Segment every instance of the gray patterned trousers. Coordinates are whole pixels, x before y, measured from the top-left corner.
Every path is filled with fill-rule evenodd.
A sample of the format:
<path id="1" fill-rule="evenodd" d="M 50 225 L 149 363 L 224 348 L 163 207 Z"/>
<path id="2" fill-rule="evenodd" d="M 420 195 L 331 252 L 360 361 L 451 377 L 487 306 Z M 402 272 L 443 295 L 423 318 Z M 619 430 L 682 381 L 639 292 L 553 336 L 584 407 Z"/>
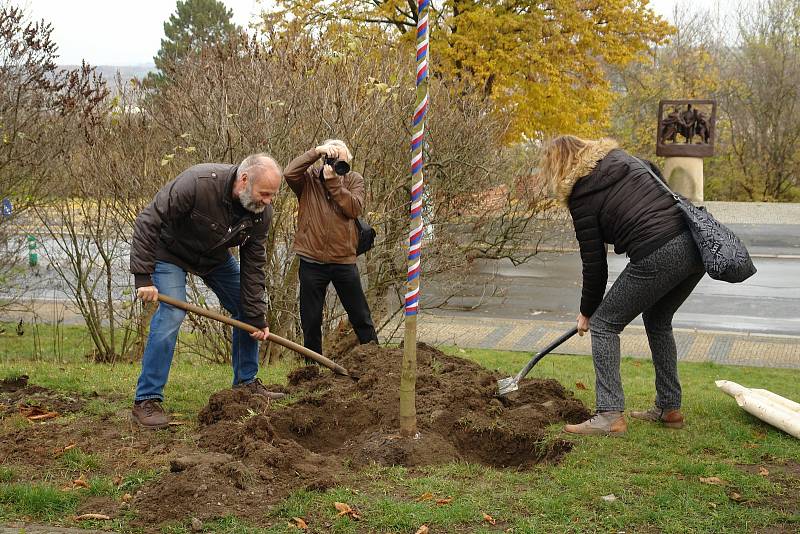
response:
<path id="1" fill-rule="evenodd" d="M 593 359 L 596 376 L 596 411 L 624 411 L 625 403 L 620 373 L 620 333 L 637 315 L 642 314 L 655 370 L 656 407 L 672 409 L 681 407 L 681 389 L 677 368 L 677 350 L 672 328 L 672 317 L 704 275 L 703 264 L 691 235 L 687 230 L 639 261 L 629 263 L 605 295 L 602 302 L 590 319 L 590 327 Z"/>

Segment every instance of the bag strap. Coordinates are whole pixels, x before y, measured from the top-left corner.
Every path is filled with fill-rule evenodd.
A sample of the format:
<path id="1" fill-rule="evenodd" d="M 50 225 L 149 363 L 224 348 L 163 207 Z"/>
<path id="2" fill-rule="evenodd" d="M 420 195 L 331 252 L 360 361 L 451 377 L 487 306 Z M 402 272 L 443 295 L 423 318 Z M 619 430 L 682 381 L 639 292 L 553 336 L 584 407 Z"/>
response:
<path id="1" fill-rule="evenodd" d="M 645 168 L 648 172 L 662 187 L 665 191 L 669 194 L 679 203 L 683 203 L 684 201 L 679 195 L 672 191 L 662 179 L 653 171 L 651 167 L 637 157 L 631 155 L 631 157 Z"/>

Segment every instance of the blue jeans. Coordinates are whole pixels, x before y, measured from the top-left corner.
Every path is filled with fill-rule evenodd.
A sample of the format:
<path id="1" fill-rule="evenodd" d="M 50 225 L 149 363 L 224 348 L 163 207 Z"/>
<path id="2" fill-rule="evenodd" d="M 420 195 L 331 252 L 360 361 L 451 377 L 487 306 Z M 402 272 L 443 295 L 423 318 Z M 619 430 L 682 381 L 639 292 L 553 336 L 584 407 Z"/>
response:
<path id="1" fill-rule="evenodd" d="M 158 399 L 163 401 L 163 390 L 167 381 L 179 330 L 186 312 L 164 303 L 160 303 L 151 320 L 149 334 L 142 360 L 142 369 L 136 388 L 135 400 Z M 240 280 L 239 263 L 230 255 L 228 260 L 203 278 L 204 283 L 215 293 L 223 307 L 236 319 L 243 320 L 240 296 Z M 258 342 L 245 332 L 234 327 L 232 338 L 232 351 L 233 385 L 253 382 L 258 372 L 259 355 L 258 350 Z M 152 278 L 159 293 L 186 301 L 186 272 L 179 266 L 157 260 Z"/>

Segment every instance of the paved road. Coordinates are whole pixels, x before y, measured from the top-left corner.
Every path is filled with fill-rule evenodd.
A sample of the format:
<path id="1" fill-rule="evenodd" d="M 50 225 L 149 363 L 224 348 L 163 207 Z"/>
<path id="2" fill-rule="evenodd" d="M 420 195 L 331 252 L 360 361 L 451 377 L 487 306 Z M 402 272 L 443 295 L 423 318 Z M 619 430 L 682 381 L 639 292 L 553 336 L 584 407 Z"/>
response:
<path id="1" fill-rule="evenodd" d="M 730 284 L 704 278 L 676 316 L 674 326 L 681 328 L 767 334 L 779 336 L 800 335 L 800 225 L 730 225 L 745 241 L 754 257 L 758 272 L 743 284 Z M 459 318 L 478 317 L 556 321 L 572 321 L 576 314 L 580 297 L 581 263 L 576 251 L 562 254 L 545 253 L 528 264 L 515 267 L 506 261 L 480 261 L 469 278 L 470 286 L 460 298 L 451 299 L 447 308 L 430 311 L 435 315 Z M 609 286 L 627 263 L 626 258 L 610 253 L 609 258 Z M 485 296 L 486 286 L 497 289 L 494 295 Z M 466 311 L 480 303 L 474 311 Z M 641 324 L 640 318 L 633 324 Z M 435 296 L 436 288 L 431 288 Z"/>
<path id="2" fill-rule="evenodd" d="M 742 284 L 729 284 L 705 278 L 677 314 L 674 326 L 683 328 L 766 334 L 783 336 L 800 334 L 800 220 L 797 224 L 729 224 L 748 245 L 759 271 L 754 277 Z M 478 262 L 459 298 L 450 299 L 448 308 L 429 310 L 435 314 L 451 317 L 479 317 L 571 321 L 577 312 L 580 293 L 580 260 L 576 252 L 561 253 L 542 253 L 526 265 L 515 267 L 508 262 Z M 66 286 L 44 265 L 38 277 L 26 276 L 25 283 L 29 285 L 28 297 L 43 300 L 62 300 L 67 298 Z M 726 215 L 730 218 L 769 220 L 766 216 L 778 210 L 764 205 L 744 206 L 757 214 L 743 214 L 742 204 L 734 205 L 735 209 Z M 438 301 L 436 284 L 423 278 L 423 309 Z M 626 259 L 610 253 L 609 258 L 610 284 L 626 265 Z M 118 294 L 129 282 L 125 258 L 120 258 Z M 796 217 L 791 210 L 781 218 Z M 474 311 L 465 311 L 479 305 Z"/>

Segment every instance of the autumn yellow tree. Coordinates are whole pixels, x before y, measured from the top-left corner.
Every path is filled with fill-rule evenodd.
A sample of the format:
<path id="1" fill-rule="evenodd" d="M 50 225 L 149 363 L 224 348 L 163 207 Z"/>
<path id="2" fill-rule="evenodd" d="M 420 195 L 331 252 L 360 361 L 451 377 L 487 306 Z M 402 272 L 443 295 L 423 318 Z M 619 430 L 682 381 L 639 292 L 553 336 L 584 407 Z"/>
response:
<path id="1" fill-rule="evenodd" d="M 434 3 L 431 38 L 432 57 L 435 76 L 470 79 L 500 106 L 513 111 L 516 119 L 510 135 L 513 140 L 521 135 L 535 137 L 560 132 L 594 135 L 604 132 L 608 126 L 608 110 L 614 94 L 606 72 L 607 66 L 623 66 L 649 47 L 662 42 L 672 31 L 671 26 L 649 9 L 648 0 L 554 0 L 542 1 L 520 0 L 446 0 Z M 278 0 L 276 10 L 264 15 L 267 26 L 277 28 L 290 24 L 301 25 L 324 36 L 332 28 L 374 32 L 376 27 L 387 32 L 388 38 L 413 44 L 417 2 L 406 0 L 355 0 L 345 4 L 328 0 Z"/>

